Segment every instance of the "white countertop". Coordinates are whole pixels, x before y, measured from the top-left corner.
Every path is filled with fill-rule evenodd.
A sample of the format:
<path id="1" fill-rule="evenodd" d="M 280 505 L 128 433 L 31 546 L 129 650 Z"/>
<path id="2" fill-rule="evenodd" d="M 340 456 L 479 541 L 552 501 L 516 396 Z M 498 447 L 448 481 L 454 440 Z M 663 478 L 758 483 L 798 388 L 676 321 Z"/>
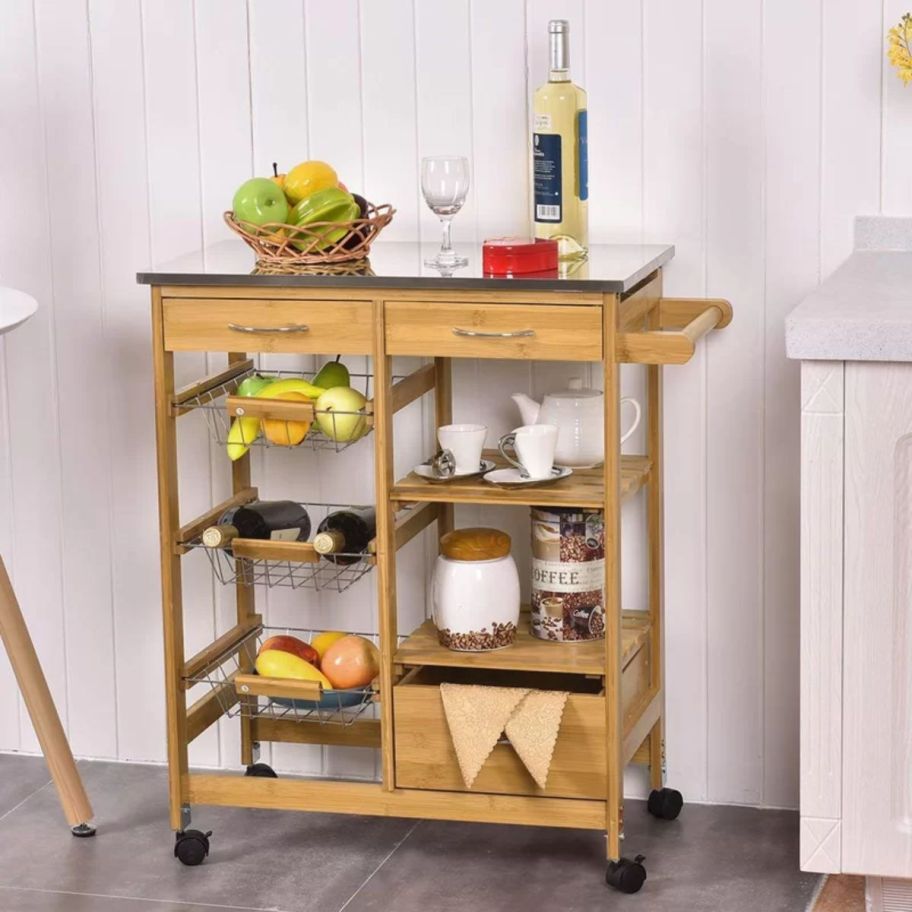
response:
<path id="1" fill-rule="evenodd" d="M 856 249 L 849 258 L 790 314 L 786 321 L 786 348 L 788 357 L 805 360 L 874 361 L 912 361 L 912 218 L 864 217 L 856 220 Z"/>

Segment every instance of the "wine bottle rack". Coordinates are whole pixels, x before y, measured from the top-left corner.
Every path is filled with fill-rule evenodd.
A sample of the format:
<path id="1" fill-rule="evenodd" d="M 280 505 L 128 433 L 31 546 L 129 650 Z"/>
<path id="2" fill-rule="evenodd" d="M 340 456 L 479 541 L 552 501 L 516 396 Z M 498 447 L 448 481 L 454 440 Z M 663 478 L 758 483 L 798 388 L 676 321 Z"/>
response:
<path id="1" fill-rule="evenodd" d="M 215 576 L 222 584 L 229 585 L 240 583 L 249 586 L 279 587 L 343 592 L 371 571 L 376 563 L 372 553 L 340 553 L 334 556 L 350 560 L 350 563 L 336 563 L 320 556 L 309 542 L 236 539 L 226 548 L 210 548 L 202 544 L 201 536 L 197 535 L 183 544 L 186 549 L 204 551 L 209 559 Z M 347 509 L 352 505 L 302 503 L 311 518 L 312 535 L 327 514 L 336 510 Z M 251 500 L 256 496 L 251 488 Z"/>
<path id="2" fill-rule="evenodd" d="M 212 694 L 225 717 L 349 726 L 362 716 L 370 717 L 376 702 L 376 691 L 370 687 L 350 689 L 323 690 L 318 682 L 310 681 L 260 678 L 253 669 L 259 648 L 267 638 L 277 635 L 291 635 L 308 642 L 321 631 L 295 628 L 280 628 L 255 626 L 241 639 L 231 644 L 203 667 L 183 679 L 188 689 L 198 686 Z M 373 634 L 360 634 L 377 645 L 378 637 Z"/>
<path id="3" fill-rule="evenodd" d="M 357 411 L 317 411 L 311 403 L 295 401 L 236 396 L 237 389 L 244 380 L 258 373 L 279 379 L 297 378 L 311 380 L 312 373 L 258 369 L 252 362 L 248 368 L 194 394 L 176 396 L 173 408 L 180 413 L 198 410 L 204 414 L 212 437 L 217 444 L 226 446 L 233 421 L 242 416 L 263 418 L 275 422 L 273 437 L 280 439 L 294 439 L 295 425 L 305 422 L 311 425 L 303 441 L 295 446 L 308 449 L 341 452 L 369 435 L 373 428 L 372 375 L 368 373 L 352 373 L 349 378 L 352 388 L 363 394 L 368 401 L 364 409 Z M 261 431 L 254 439 L 247 439 L 242 431 L 240 442 L 250 447 L 263 447 L 296 448 L 271 440 Z M 352 440 L 338 439 L 345 436 L 343 424 L 351 424 L 359 421 L 363 422 L 364 432 Z M 317 415 L 330 423 L 331 432 L 328 436 L 317 423 Z"/>

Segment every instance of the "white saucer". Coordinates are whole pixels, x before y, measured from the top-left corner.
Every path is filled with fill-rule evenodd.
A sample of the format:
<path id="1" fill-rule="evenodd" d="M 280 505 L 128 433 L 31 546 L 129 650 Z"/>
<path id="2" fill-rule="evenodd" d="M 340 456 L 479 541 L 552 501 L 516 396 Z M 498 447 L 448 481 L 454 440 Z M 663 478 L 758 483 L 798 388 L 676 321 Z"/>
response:
<path id="1" fill-rule="evenodd" d="M 494 461 L 486 460 L 482 460 L 480 466 L 476 471 L 462 472 L 457 472 L 450 476 L 442 477 L 435 473 L 433 467 L 427 464 L 422 464 L 415 466 L 413 470 L 416 475 L 432 483 L 444 483 L 478 476 L 491 471 L 495 465 Z"/>
<path id="2" fill-rule="evenodd" d="M 497 485 L 511 487 L 531 485 L 540 485 L 549 484 L 572 475 L 572 468 L 553 466 L 551 478 L 541 479 L 535 479 L 523 477 L 517 468 L 504 468 L 488 472 L 484 476 L 485 481 Z"/>

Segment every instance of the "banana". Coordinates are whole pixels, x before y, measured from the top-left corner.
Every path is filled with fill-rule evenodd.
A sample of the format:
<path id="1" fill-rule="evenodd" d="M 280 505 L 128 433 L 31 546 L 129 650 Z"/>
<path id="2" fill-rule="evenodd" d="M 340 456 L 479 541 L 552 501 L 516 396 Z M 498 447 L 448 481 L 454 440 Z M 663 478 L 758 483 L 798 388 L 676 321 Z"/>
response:
<path id="1" fill-rule="evenodd" d="M 234 419 L 230 428 L 227 438 L 227 452 L 230 459 L 236 461 L 245 455 L 249 449 L 251 443 L 260 435 L 261 427 L 261 422 L 259 418 L 240 417 Z"/>
<path id="2" fill-rule="evenodd" d="M 294 392 L 300 393 L 309 398 L 314 399 L 318 398 L 325 390 L 304 379 L 296 378 L 287 378 L 275 381 L 260 389 L 256 394 L 256 398 L 275 398 L 279 393 Z"/>

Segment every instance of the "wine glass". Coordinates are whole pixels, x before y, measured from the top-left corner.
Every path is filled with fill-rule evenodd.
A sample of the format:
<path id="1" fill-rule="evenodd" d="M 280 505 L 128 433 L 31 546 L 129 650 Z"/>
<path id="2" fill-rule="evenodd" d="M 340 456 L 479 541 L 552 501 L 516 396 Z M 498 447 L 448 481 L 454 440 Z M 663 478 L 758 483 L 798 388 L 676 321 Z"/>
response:
<path id="1" fill-rule="evenodd" d="M 466 157 L 448 156 L 436 156 L 422 158 L 421 177 L 421 188 L 428 207 L 440 218 L 443 229 L 443 235 L 441 248 L 436 257 L 425 260 L 425 265 L 441 269 L 448 269 L 466 265 L 468 261 L 466 257 L 457 255 L 451 244 L 450 226 L 453 216 L 463 207 L 469 187 L 469 166 Z"/>

